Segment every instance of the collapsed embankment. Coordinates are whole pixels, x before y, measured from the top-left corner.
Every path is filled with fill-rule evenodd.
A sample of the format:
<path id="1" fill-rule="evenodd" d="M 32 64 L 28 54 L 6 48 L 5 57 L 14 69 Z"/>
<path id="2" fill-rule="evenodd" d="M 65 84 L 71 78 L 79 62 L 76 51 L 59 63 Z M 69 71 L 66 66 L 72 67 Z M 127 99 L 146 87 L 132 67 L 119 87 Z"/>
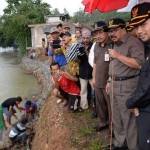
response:
<path id="1" fill-rule="evenodd" d="M 57 98 L 50 95 L 51 88 L 49 66 L 47 61 L 43 60 L 42 61 L 38 60 L 34 60 L 27 58 L 23 58 L 22 63 L 23 68 L 26 72 L 31 73 L 36 77 L 41 86 L 41 90 L 40 99 L 41 108 L 39 113 L 39 117 L 35 125 L 35 136 L 32 142 L 32 150 L 103 150 L 103 148 L 108 142 L 108 130 L 106 130 L 100 133 L 96 133 L 93 129 L 93 128 L 97 123 L 98 119 L 92 119 L 91 116 L 91 110 L 88 110 L 81 113 L 74 113 L 68 112 L 67 108 L 65 107 L 64 107 L 63 103 L 57 104 Z"/>
<path id="2" fill-rule="evenodd" d="M 66 125 L 65 123 L 69 121 L 70 122 L 71 121 L 68 113 L 64 112 L 63 106 L 59 105 L 59 108 L 56 102 L 56 97 L 54 97 L 50 96 L 51 85 L 50 82 L 50 77 L 49 66 L 47 61 L 43 61 L 31 59 L 30 59 L 26 57 L 22 59 L 22 67 L 25 71 L 27 73 L 33 74 L 37 79 L 39 83 L 41 91 L 41 93 L 39 96 L 41 107 L 39 114 L 39 118 L 35 126 L 35 136 L 33 140 L 32 149 L 35 150 L 70 150 L 72 149 L 70 145 L 69 144 L 70 135 L 69 129 Z"/>
<path id="3" fill-rule="evenodd" d="M 40 61 L 42 60 L 36 59 L 31 59 L 27 57 L 24 57 L 22 60 L 22 65 L 21 65 L 23 69 L 25 72 L 26 73 L 33 74 L 37 80 L 39 84 L 39 86 L 41 93 L 39 93 L 39 99 L 41 105 L 48 96 L 49 96 L 51 89 L 50 77 L 49 66 L 48 61 L 44 60 Z"/>
<path id="4" fill-rule="evenodd" d="M 103 150 L 103 145 L 104 147 L 108 140 L 108 130 L 104 131 L 100 133 L 96 133 L 93 129 L 97 122 L 97 119 L 91 119 L 91 110 L 88 110 L 81 113 L 72 113 L 68 112 L 67 108 L 63 106 L 63 103 L 57 104 L 57 98 L 49 95 L 52 88 L 51 86 L 50 79 L 49 65 L 47 59 L 32 59 L 25 57 L 22 60 L 22 67 L 26 73 L 32 74 L 36 77 L 39 84 L 39 88 L 41 89 L 41 93 L 39 93 L 39 100 L 40 106 L 39 117 L 37 121 L 34 126 L 35 134 L 32 143 L 32 150 Z M 0 143 L 2 145 L 3 149 L 10 146 L 6 139 L 6 142 Z"/>

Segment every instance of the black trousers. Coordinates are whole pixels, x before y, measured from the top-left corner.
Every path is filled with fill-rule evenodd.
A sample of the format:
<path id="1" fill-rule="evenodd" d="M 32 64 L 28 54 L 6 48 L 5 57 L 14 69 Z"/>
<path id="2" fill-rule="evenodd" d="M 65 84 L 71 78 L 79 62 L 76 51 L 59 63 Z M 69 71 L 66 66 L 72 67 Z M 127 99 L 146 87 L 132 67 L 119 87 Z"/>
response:
<path id="1" fill-rule="evenodd" d="M 140 114 L 137 118 L 138 134 L 138 138 L 139 136 L 138 140 L 139 146 L 139 150 L 150 150 L 150 113 L 146 112 L 140 112 Z"/>
<path id="2" fill-rule="evenodd" d="M 61 95 L 67 100 L 67 104 L 69 109 L 73 110 L 77 109 L 75 107 L 79 108 L 78 107 L 80 106 L 80 96 L 74 95 L 69 94 L 65 92 L 60 88 L 59 90 Z M 77 106 L 75 106 L 75 103 L 77 103 Z"/>
<path id="3" fill-rule="evenodd" d="M 99 119 L 99 126 L 104 126 L 109 124 L 110 122 L 110 101 L 109 97 L 106 92 L 104 88 L 99 88 L 95 87 L 95 91 L 96 103 L 96 109 L 97 115 Z"/>
<path id="4" fill-rule="evenodd" d="M 74 110 L 76 110 L 80 105 L 80 97 L 79 96 L 73 95 L 68 94 L 69 100 L 69 104 L 68 105 L 69 109 Z"/>

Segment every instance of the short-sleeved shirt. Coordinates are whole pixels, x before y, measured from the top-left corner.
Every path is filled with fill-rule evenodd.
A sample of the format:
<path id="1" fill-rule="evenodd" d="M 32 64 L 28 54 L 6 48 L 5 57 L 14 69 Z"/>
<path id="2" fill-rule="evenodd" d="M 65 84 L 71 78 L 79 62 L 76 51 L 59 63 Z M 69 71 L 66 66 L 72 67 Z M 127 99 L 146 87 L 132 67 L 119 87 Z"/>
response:
<path id="1" fill-rule="evenodd" d="M 96 80 L 95 85 L 98 88 L 104 88 L 106 85 L 109 75 L 108 76 L 109 66 L 109 61 L 105 61 L 105 53 L 108 53 L 108 49 L 111 48 L 111 42 L 109 41 L 103 46 L 105 47 L 100 46 L 99 43 L 96 43 L 94 50 L 94 64 L 96 65 L 95 80 Z"/>
<path id="2" fill-rule="evenodd" d="M 122 41 L 115 43 L 113 49 L 114 49 L 123 55 L 128 57 L 130 58 L 134 58 L 137 62 L 139 65 L 143 65 L 144 61 L 144 46 L 142 42 L 138 39 L 129 34 L 126 34 L 122 40 Z M 119 77 L 126 77 L 133 76 L 139 74 L 140 70 L 138 69 L 134 69 L 128 66 L 117 59 L 112 59 L 110 62 L 109 71 L 109 75 L 111 76 L 113 75 Z"/>
<path id="3" fill-rule="evenodd" d="M 92 72 L 93 68 L 91 67 L 88 61 L 88 57 L 90 49 L 91 49 L 92 43 L 90 43 L 88 48 L 86 50 L 84 46 L 82 49 L 81 47 L 80 52 L 82 55 L 78 56 L 79 60 L 79 77 L 83 79 L 88 80 L 92 79 Z"/>
<path id="4" fill-rule="evenodd" d="M 94 42 L 90 50 L 88 58 L 88 61 L 92 68 L 93 68 L 94 58 L 94 50 L 96 43 L 97 42 Z"/>
<path id="5" fill-rule="evenodd" d="M 51 44 L 50 44 L 53 50 L 53 52 L 50 50 L 49 49 L 48 55 L 51 56 L 53 55 L 54 57 L 53 58 L 55 62 L 59 64 L 59 66 L 63 66 L 66 65 L 67 62 L 65 56 L 61 50 L 60 48 L 61 48 L 60 42 L 61 42 L 58 38 L 57 40 L 53 40 Z"/>
<path id="6" fill-rule="evenodd" d="M 16 105 L 16 102 L 18 99 L 14 97 L 15 98 L 9 98 L 5 100 L 2 104 L 3 109 L 4 108 L 8 108 L 8 110 L 11 105 L 12 107 Z"/>

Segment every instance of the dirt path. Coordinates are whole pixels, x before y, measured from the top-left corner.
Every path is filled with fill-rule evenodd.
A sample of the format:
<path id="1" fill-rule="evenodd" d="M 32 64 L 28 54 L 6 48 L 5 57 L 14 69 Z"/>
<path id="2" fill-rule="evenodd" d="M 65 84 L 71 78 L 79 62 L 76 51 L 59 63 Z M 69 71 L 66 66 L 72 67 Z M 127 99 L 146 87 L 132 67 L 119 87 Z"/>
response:
<path id="1" fill-rule="evenodd" d="M 75 149 L 71 147 L 70 138 L 71 134 L 68 127 L 67 128 L 66 122 L 71 122 L 70 117 L 71 119 L 69 112 L 68 114 L 60 103 L 59 106 L 56 102 L 56 98 L 54 97 L 50 97 L 44 105 L 40 113 L 40 117 L 37 123 L 36 129 L 36 133 L 35 137 L 33 141 L 33 145 L 32 150 L 75 150 Z"/>
<path id="2" fill-rule="evenodd" d="M 104 146 L 108 143 L 108 130 L 106 130 L 100 133 L 96 133 L 93 129 L 97 122 L 97 119 L 92 119 L 91 116 L 91 112 L 90 110 L 80 113 L 71 113 L 66 110 L 63 106 L 63 104 L 58 104 L 56 103 L 57 99 L 54 97 L 49 97 L 42 108 L 39 119 L 36 126 L 36 133 L 32 146 L 32 150 L 104 150 Z"/>

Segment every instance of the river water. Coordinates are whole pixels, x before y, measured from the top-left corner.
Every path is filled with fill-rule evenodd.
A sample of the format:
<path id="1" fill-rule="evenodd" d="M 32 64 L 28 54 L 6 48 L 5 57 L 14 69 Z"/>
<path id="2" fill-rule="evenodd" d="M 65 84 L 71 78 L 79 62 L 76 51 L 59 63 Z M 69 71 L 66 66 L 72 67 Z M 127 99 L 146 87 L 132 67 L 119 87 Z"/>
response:
<path id="1" fill-rule="evenodd" d="M 22 69 L 21 69 L 19 64 L 17 62 L 17 57 L 15 56 L 11 56 L 7 54 L 1 54 L 0 52 L 0 103 L 6 99 L 10 97 L 19 96 L 26 97 L 30 97 L 39 93 L 40 89 L 38 88 L 38 84 L 35 78 L 31 75 L 25 74 Z"/>

